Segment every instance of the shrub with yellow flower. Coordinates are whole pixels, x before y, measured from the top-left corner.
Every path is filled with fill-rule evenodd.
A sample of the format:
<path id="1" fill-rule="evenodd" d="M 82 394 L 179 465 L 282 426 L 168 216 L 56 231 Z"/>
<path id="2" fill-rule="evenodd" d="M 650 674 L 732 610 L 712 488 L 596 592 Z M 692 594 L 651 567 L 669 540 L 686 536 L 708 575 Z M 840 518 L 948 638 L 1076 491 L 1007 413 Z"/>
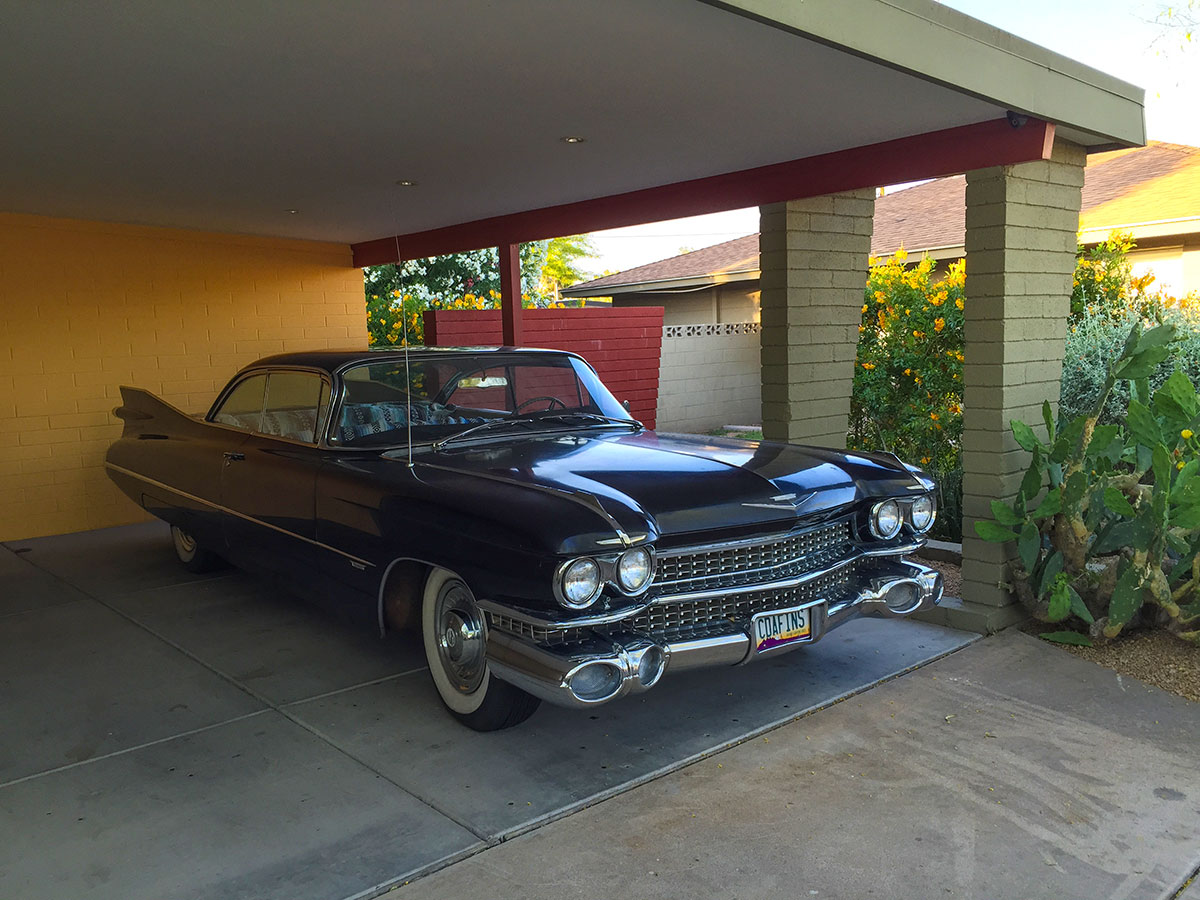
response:
<path id="1" fill-rule="evenodd" d="M 850 447 L 865 450 L 890 450 L 907 460 L 919 460 L 937 473 L 958 467 L 962 401 L 962 331 L 965 273 L 962 261 L 954 262 L 942 277 L 934 273 L 935 262 L 927 257 L 915 262 L 902 250 L 889 258 L 874 260 L 865 292 L 852 399 Z"/>

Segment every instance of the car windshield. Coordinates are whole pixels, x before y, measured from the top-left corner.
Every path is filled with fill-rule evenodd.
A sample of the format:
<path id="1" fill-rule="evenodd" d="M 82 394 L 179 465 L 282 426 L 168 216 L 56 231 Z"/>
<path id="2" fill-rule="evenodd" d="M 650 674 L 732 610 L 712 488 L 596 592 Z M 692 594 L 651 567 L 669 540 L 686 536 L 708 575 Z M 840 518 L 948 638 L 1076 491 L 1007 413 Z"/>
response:
<path id="1" fill-rule="evenodd" d="M 414 353 L 407 366 L 404 359 L 395 357 L 348 367 L 341 375 L 345 390 L 330 441 L 344 447 L 404 445 L 411 415 L 412 437 L 415 443 L 446 440 L 469 430 L 489 436 L 505 433 L 506 422 L 524 434 L 531 428 L 597 427 L 611 425 L 610 419 L 633 424 L 633 420 L 588 366 L 576 358 L 564 355 L 479 353 L 423 357 Z"/>

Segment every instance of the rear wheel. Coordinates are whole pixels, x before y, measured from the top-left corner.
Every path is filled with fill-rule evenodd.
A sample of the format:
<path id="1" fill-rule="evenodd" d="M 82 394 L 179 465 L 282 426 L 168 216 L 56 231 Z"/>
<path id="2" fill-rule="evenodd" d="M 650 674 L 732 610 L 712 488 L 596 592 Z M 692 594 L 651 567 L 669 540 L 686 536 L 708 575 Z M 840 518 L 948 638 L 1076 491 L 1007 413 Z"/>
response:
<path id="1" fill-rule="evenodd" d="M 201 573 L 220 568 L 225 565 L 225 561 L 216 554 L 200 546 L 191 534 L 178 526 L 172 524 L 171 529 L 173 543 L 177 556 L 184 568 L 193 573 Z"/>
<path id="2" fill-rule="evenodd" d="M 445 706 L 462 723 L 477 731 L 494 731 L 514 726 L 526 720 L 536 709 L 540 702 L 537 698 L 503 681 L 493 678 L 487 667 L 483 616 L 470 590 L 462 580 L 446 570 L 435 569 L 426 581 L 422 607 L 422 628 L 424 645 L 432 679 Z"/>

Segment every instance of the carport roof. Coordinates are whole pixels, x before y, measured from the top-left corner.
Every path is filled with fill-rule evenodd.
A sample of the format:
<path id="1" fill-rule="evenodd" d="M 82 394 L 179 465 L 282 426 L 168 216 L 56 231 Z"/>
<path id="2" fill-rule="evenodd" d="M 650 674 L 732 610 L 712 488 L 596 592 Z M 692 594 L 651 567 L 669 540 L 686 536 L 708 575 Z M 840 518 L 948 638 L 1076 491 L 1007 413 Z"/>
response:
<path id="1" fill-rule="evenodd" d="M 237 0 L 164 4 L 153 0 L 62 5 L 0 0 L 8 27 L 0 58 L 0 116 L 9 139 L 0 143 L 0 209 L 15 212 L 352 243 L 359 263 L 520 240 L 872 184 L 882 159 L 891 167 L 881 180 L 937 175 L 1042 155 L 1042 121 L 1056 125 L 1060 136 L 1092 148 L 1137 145 L 1144 140 L 1141 90 L 927 0 L 573 0 L 510 0 L 506 3 L 295 0 L 285 6 Z M 1023 139 L 1004 135 L 999 126 L 1009 109 L 1033 118 Z M 896 141 L 874 155 L 861 149 Z"/>

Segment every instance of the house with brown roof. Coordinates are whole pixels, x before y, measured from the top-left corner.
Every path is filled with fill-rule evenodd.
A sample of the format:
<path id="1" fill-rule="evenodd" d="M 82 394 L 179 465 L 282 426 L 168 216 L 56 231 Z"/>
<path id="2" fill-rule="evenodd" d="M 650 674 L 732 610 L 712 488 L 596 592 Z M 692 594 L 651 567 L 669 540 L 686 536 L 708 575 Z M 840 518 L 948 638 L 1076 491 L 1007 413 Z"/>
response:
<path id="1" fill-rule="evenodd" d="M 1137 246 L 1130 256 L 1136 275 L 1153 271 L 1156 286 L 1177 297 L 1200 291 L 1200 147 L 1151 141 L 1146 147 L 1091 154 L 1085 173 L 1079 235 L 1081 244 L 1097 244 L 1114 231 L 1130 232 Z M 707 323 L 758 322 L 759 296 L 758 234 L 751 235 L 617 273 L 563 290 L 563 297 L 611 296 L 614 306 L 663 305 L 667 326 Z M 938 179 L 879 197 L 876 201 L 871 252 L 875 257 L 889 256 L 902 246 L 915 258 L 929 256 L 945 264 L 964 255 L 965 215 L 965 177 L 960 175 Z"/>

